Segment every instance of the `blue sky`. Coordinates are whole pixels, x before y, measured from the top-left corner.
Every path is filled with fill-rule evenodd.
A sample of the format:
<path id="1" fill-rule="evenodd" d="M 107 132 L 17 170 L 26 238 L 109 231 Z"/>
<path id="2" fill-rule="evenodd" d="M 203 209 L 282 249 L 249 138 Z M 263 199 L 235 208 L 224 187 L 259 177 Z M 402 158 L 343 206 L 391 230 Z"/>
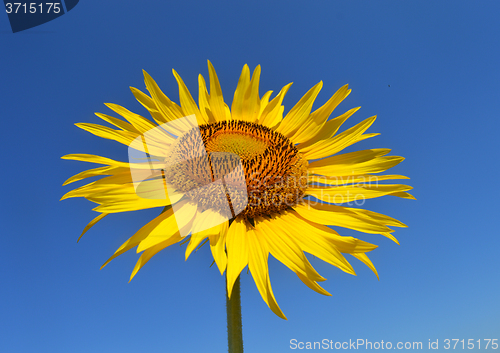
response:
<path id="1" fill-rule="evenodd" d="M 493 1 L 390 2 L 340 1 L 147 2 L 135 3 L 112 0 L 104 2 L 80 2 L 71 12 L 39 27 L 12 34 L 6 15 L 0 16 L 0 89 L 3 162 L 1 220 L 0 352 L 224 352 L 227 346 L 224 279 L 211 264 L 210 250 L 203 248 L 184 262 L 184 248 L 173 246 L 155 256 L 129 284 L 128 278 L 139 255 L 127 252 L 100 272 L 99 267 L 128 237 L 159 212 L 155 209 L 107 217 L 76 243 L 83 227 L 95 216 L 90 202 L 83 199 L 58 200 L 69 188 L 60 186 L 68 177 L 90 167 L 87 163 L 61 160 L 62 154 L 88 153 L 126 160 L 126 147 L 91 135 L 73 126 L 78 122 L 99 122 L 93 112 L 111 113 L 102 103 L 118 103 L 139 114 L 148 114 L 130 93 L 128 86 L 144 89 L 142 68 L 152 75 L 167 95 L 178 102 L 177 86 L 170 69 L 175 68 L 193 94 L 197 96 L 197 74 L 208 77 L 207 58 L 215 65 L 225 96 L 232 97 L 242 66 L 262 64 L 261 94 L 294 82 L 283 104 L 289 110 L 304 93 L 321 79 L 325 84 L 315 107 L 323 103 L 340 87 L 348 82 L 353 93 L 333 112 L 340 114 L 352 107 L 363 107 L 347 122 L 347 127 L 375 114 L 379 117 L 369 131 L 382 135 L 359 143 L 356 149 L 392 148 L 392 154 L 407 158 L 390 172 L 410 176 L 417 202 L 390 197 L 365 202 L 366 208 L 396 217 L 410 226 L 396 231 L 400 246 L 382 237 L 338 229 L 344 235 L 355 235 L 380 246 L 369 255 L 380 273 L 380 282 L 360 261 L 351 260 L 358 276 L 349 275 L 312 257 L 311 262 L 327 280 L 323 287 L 334 295 L 326 298 L 305 287 L 290 270 L 273 259 L 269 261 L 274 293 L 289 321 L 281 320 L 270 311 L 260 297 L 250 275 L 242 274 L 242 303 L 245 352 L 291 352 L 290 340 L 339 342 L 361 339 L 377 342 L 423 342 L 425 352 L 429 339 L 443 347 L 444 339 L 500 339 L 498 203 L 495 176 L 499 173 L 497 145 L 500 83 L 499 21 L 500 3 Z"/>

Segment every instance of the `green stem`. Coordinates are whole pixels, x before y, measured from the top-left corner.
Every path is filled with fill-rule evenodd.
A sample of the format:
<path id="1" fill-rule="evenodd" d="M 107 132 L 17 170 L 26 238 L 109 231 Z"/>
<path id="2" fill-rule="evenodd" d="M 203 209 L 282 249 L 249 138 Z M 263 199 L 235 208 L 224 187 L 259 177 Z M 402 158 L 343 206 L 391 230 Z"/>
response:
<path id="1" fill-rule="evenodd" d="M 228 298 L 227 285 L 227 276 L 226 279 L 226 302 L 227 318 L 228 340 L 228 353 L 243 353 L 242 324 L 241 306 L 240 291 L 240 279 L 239 275 L 234 284 L 232 291 L 231 298 Z"/>

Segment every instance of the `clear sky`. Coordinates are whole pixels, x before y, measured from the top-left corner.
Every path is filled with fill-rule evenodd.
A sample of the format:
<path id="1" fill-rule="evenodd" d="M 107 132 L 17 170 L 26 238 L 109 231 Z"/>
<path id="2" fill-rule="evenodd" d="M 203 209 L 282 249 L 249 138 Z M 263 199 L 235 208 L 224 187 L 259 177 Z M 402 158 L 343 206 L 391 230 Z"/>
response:
<path id="1" fill-rule="evenodd" d="M 145 88 L 141 69 L 145 69 L 174 101 L 178 101 L 177 85 L 170 69 L 175 68 L 196 97 L 198 73 L 208 78 L 207 58 L 215 65 L 225 97 L 232 97 L 243 64 L 262 65 L 261 94 L 268 90 L 279 91 L 286 83 L 294 82 L 283 104 L 289 110 L 307 90 L 322 79 L 325 84 L 315 107 L 323 103 L 340 87 L 348 82 L 353 91 L 334 113 L 340 114 L 353 107 L 362 107 L 346 124 L 350 126 L 377 113 L 378 118 L 368 132 L 378 132 L 382 135 L 359 143 L 358 148 L 392 148 L 392 154 L 406 157 L 405 161 L 390 172 L 409 176 L 417 202 L 391 197 L 367 201 L 363 207 L 393 216 L 410 226 L 396 231 L 400 246 L 381 236 L 356 234 L 353 230 L 336 229 L 344 235 L 355 235 L 380 246 L 369 255 L 380 273 L 380 281 L 359 261 L 351 259 L 358 276 L 348 275 L 316 258 L 309 259 L 327 281 L 322 284 L 334 296 L 326 298 L 304 286 L 290 270 L 273 259 L 269 262 L 274 293 L 289 321 L 278 318 L 266 306 L 246 270 L 242 275 L 242 305 L 245 352 L 291 352 L 290 339 L 299 342 L 330 340 L 337 342 L 361 339 L 377 342 L 422 342 L 426 352 L 429 339 L 443 347 L 445 339 L 480 339 L 484 351 L 485 339 L 500 339 L 500 275 L 497 186 L 500 97 L 499 1 L 181 1 L 130 2 L 110 1 L 82 1 L 69 13 L 41 26 L 12 34 L 6 14 L 0 16 L 0 93 L 2 168 L 0 275 L 0 352 L 222 352 L 227 351 L 224 280 L 213 265 L 209 248 L 203 248 L 184 262 L 184 247 L 173 246 L 155 256 L 129 284 L 128 279 L 138 257 L 133 251 L 119 257 L 99 272 L 99 267 L 126 239 L 160 211 L 155 209 L 107 217 L 76 243 L 84 226 L 95 216 L 91 203 L 83 199 L 58 200 L 70 187 L 60 186 L 69 177 L 92 165 L 59 159 L 68 153 L 88 153 L 126 160 L 127 147 L 95 137 L 73 125 L 78 122 L 99 123 L 93 112 L 111 113 L 102 103 L 116 103 L 145 116 L 148 112 L 135 100 L 128 87 Z"/>

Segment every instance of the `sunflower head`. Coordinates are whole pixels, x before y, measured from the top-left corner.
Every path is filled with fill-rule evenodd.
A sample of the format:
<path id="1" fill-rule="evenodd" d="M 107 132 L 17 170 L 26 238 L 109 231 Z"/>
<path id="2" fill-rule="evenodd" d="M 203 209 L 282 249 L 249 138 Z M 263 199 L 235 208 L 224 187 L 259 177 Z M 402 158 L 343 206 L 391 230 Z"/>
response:
<path id="1" fill-rule="evenodd" d="M 133 248 L 142 253 L 130 278 L 159 251 L 182 240 L 187 240 L 186 259 L 199 244 L 207 242 L 221 274 L 226 271 L 229 296 L 236 279 L 244 268 L 248 267 L 265 302 L 278 316 L 285 318 L 274 298 L 270 282 L 267 261 L 270 254 L 291 269 L 310 288 L 322 294 L 329 295 L 318 283 L 325 280 L 312 267 L 304 253 L 309 253 L 353 275 L 355 271 L 343 255 L 349 254 L 363 262 L 377 274 L 366 253 L 376 248 L 373 244 L 351 237 L 341 236 L 328 225 L 385 236 L 397 242 L 390 226 L 405 227 L 402 223 L 388 216 L 356 207 L 367 199 L 389 195 L 411 199 L 408 185 L 378 183 L 385 180 L 409 179 L 400 175 L 379 175 L 402 161 L 403 157 L 387 156 L 389 149 L 371 149 L 341 154 L 343 149 L 359 141 L 378 135 L 365 133 L 376 118 L 372 117 L 340 133 L 341 125 L 360 108 L 352 109 L 332 119 L 330 114 L 350 92 L 345 84 L 324 105 L 313 111 L 312 106 L 322 86 L 322 81 L 310 89 L 284 117 L 283 99 L 291 84 L 286 85 L 272 98 L 272 90 L 260 97 L 259 90 L 260 66 L 251 75 L 248 66 L 244 65 L 230 108 L 225 102 L 215 70 L 209 61 L 210 94 L 203 77 L 199 76 L 198 105 L 178 74 L 173 71 L 179 87 L 180 106 L 169 99 L 145 71 L 146 94 L 132 87 L 133 94 L 151 115 L 152 121 L 114 104 L 106 104 L 125 120 L 98 113 L 99 117 L 117 128 L 79 122 L 77 126 L 98 136 L 119 142 L 129 147 L 129 162 L 122 162 L 99 156 L 83 154 L 66 155 L 62 158 L 96 163 L 102 166 L 79 173 L 68 180 L 64 184 L 95 176 L 100 178 L 67 193 L 63 198 L 83 197 L 97 204 L 94 210 L 100 214 L 86 226 L 82 234 L 108 214 L 162 206 L 163 212 L 140 229 L 120 247 L 103 266 L 117 256 Z"/>

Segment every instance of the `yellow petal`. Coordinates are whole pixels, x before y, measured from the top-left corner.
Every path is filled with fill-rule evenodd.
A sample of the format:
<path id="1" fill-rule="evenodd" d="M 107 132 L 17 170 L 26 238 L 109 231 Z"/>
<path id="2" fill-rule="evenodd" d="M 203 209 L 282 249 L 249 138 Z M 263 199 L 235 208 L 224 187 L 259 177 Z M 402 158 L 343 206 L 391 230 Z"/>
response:
<path id="1" fill-rule="evenodd" d="M 129 131 L 116 130 L 103 126 L 97 124 L 83 123 L 76 123 L 75 125 L 80 128 L 95 135 L 99 137 L 116 141 L 128 146 L 130 144 L 140 135 Z"/>
<path id="2" fill-rule="evenodd" d="M 327 165 L 325 162 L 324 166 L 316 166 L 324 163 L 321 163 L 310 165 L 308 169 L 310 173 L 319 174 L 332 177 L 337 177 L 341 176 L 383 172 L 402 162 L 405 158 L 398 156 L 381 156 L 365 162 L 352 164 L 347 163 L 345 164 L 337 164 Z M 317 162 L 322 162 L 321 160 Z"/>
<path id="3" fill-rule="evenodd" d="M 126 145 L 130 148 L 132 148 L 149 153 L 145 147 L 149 148 L 152 154 L 163 156 L 167 154 L 167 148 L 166 148 L 173 139 L 170 137 L 163 138 L 163 134 L 157 140 L 149 138 L 158 135 L 153 129 L 151 133 L 147 134 L 148 140 L 148 146 L 144 143 L 137 143 L 143 138 L 141 134 L 129 131 L 119 130 L 115 130 L 108 127 L 96 124 L 84 123 L 77 123 L 76 126 L 97 136 L 108 139 L 114 140 Z"/>
<path id="4" fill-rule="evenodd" d="M 160 243 L 154 246 L 149 248 L 142 253 L 134 268 L 129 281 L 130 282 L 140 269 L 156 254 L 160 251 L 171 245 L 175 244 L 183 239 L 178 232 L 171 237 Z"/>
<path id="5" fill-rule="evenodd" d="M 349 202 L 374 198 L 392 194 L 392 193 L 411 190 L 411 186 L 399 184 L 377 184 L 373 185 L 369 184 L 360 184 L 356 185 L 347 185 L 328 187 L 307 187 L 304 192 L 306 195 L 310 195 L 322 201 L 337 204 L 341 204 Z"/>
<path id="6" fill-rule="evenodd" d="M 67 193 L 63 198 L 74 197 L 78 197 L 90 195 L 98 193 L 105 190 L 116 189 L 121 189 L 131 187 L 132 179 L 129 170 L 124 170 L 123 172 L 117 173 L 110 176 L 107 176 L 95 181 L 88 184 L 82 186 Z M 103 168 L 109 168 L 108 166 Z"/>
<path id="7" fill-rule="evenodd" d="M 117 213 L 133 211 L 159 207 L 163 207 L 172 204 L 167 200 L 157 200 L 145 199 L 137 197 L 133 197 L 132 195 L 125 195 L 127 196 L 114 203 L 112 201 L 104 203 L 94 208 L 93 210 L 98 212 Z"/>
<path id="8" fill-rule="evenodd" d="M 126 190 L 133 188 L 131 182 L 130 173 L 125 172 L 103 178 L 80 187 L 70 191 L 63 196 L 61 200 L 74 197 L 85 197 L 93 200 L 97 199 L 101 195 L 114 191 L 125 192 L 131 190 Z"/>
<path id="9" fill-rule="evenodd" d="M 402 198 L 416 200 L 416 198 L 412 195 L 406 192 L 397 192 L 389 194 L 390 196 L 394 196 Z"/>
<path id="10" fill-rule="evenodd" d="M 323 236 L 318 236 L 318 232 L 313 233 L 314 229 L 306 223 L 301 221 L 291 213 L 287 213 L 280 216 L 273 220 L 275 225 L 281 228 L 293 241 L 297 243 L 302 250 L 311 254 L 332 265 L 337 267 L 346 272 L 351 274 L 355 274 L 353 268 L 336 247 L 333 243 L 329 241 Z"/>
<path id="11" fill-rule="evenodd" d="M 156 110 L 163 114 L 162 123 L 173 121 L 181 118 L 185 116 L 182 108 L 175 103 L 170 100 L 160 89 L 154 80 L 147 72 L 143 70 L 144 78 L 147 90 L 151 95 L 153 106 L 147 96 L 139 94 L 135 94 L 139 92 L 133 91 L 133 92 L 136 97 L 147 109 L 151 111 L 156 106 Z M 193 126 L 186 126 L 187 128 L 191 128 Z"/>
<path id="12" fill-rule="evenodd" d="M 392 150 L 388 149 L 384 149 L 375 149 L 363 150 L 347 153 L 337 155 L 309 163 L 309 167 L 310 171 L 314 173 L 314 168 L 334 165 L 338 166 L 349 165 L 353 165 L 369 161 L 387 154 Z"/>
<path id="13" fill-rule="evenodd" d="M 131 131 L 129 132 L 139 133 L 139 132 L 133 125 L 123 121 L 123 120 L 104 114 L 100 113 L 96 113 L 94 114 L 103 120 L 125 131 Z"/>
<path id="14" fill-rule="evenodd" d="M 328 296 L 331 296 L 331 294 L 324 289 L 314 281 L 311 280 L 305 276 L 299 273 L 296 273 L 300 280 L 310 288 L 318 293 Z"/>
<path id="15" fill-rule="evenodd" d="M 230 299 L 234 283 L 243 269 L 248 263 L 248 252 L 247 237 L 246 233 L 249 226 L 242 217 L 237 217 L 232 223 L 228 230 L 226 242 L 227 254 L 227 286 L 228 296 Z"/>
<path id="16" fill-rule="evenodd" d="M 146 107 L 156 122 L 164 129 L 170 133 L 177 136 L 181 135 L 195 126 L 190 119 L 183 119 L 186 115 L 181 107 L 169 99 L 160 89 L 156 83 L 147 72 L 143 71 L 146 87 L 151 95 L 151 98 L 139 91 L 131 88 L 137 100 Z"/>
<path id="17" fill-rule="evenodd" d="M 210 236 L 214 235 L 219 234 L 221 228 L 221 224 L 227 222 L 227 219 L 226 219 L 210 209 L 208 209 L 201 213 L 197 213 L 195 218 L 191 229 L 192 233 L 191 238 L 186 250 L 186 260 L 194 249 L 205 239 Z"/>
<path id="18" fill-rule="evenodd" d="M 199 96 L 198 101 L 200 113 L 204 116 L 204 119 L 210 123 L 212 123 L 216 122 L 216 118 L 212 114 L 209 102 L 209 96 L 207 90 L 205 81 L 201 73 L 198 77 L 199 89 Z"/>
<path id="19" fill-rule="evenodd" d="M 172 71 L 177 81 L 179 88 L 179 98 L 184 116 L 195 115 L 199 126 L 206 123 L 209 121 L 205 121 L 189 91 L 181 78 L 175 70 Z"/>
<path id="20" fill-rule="evenodd" d="M 308 147 L 298 146 L 298 148 L 308 160 L 326 157 L 336 153 L 358 141 L 358 139 L 373 123 L 376 117 L 375 116 L 365 120 L 362 122 L 331 139 L 321 141 Z"/>
<path id="21" fill-rule="evenodd" d="M 90 177 L 107 175 L 111 175 L 111 174 L 127 172 L 129 168 L 125 168 L 115 167 L 106 166 L 104 167 L 100 167 L 87 170 L 81 172 L 67 179 L 63 184 L 63 186 L 72 183 L 76 181 L 82 180 Z"/>
<path id="22" fill-rule="evenodd" d="M 173 236 L 177 236 L 177 233 L 184 234 L 188 234 L 196 214 L 197 205 L 193 203 L 185 201 L 182 201 L 175 206 L 175 212 L 173 212 L 173 216 L 165 219 L 153 230 L 149 234 L 146 238 L 141 241 L 137 248 L 137 252 L 140 252 L 152 247 L 168 239 Z"/>
<path id="23" fill-rule="evenodd" d="M 350 211 L 367 218 L 389 226 L 403 227 L 407 227 L 407 225 L 391 217 L 375 212 L 364 209 L 356 208 L 351 208 L 345 207 L 344 210 Z"/>
<path id="24" fill-rule="evenodd" d="M 334 230 L 324 225 L 313 223 L 299 215 L 294 209 L 281 216 L 281 218 L 285 225 L 300 232 L 304 239 L 303 241 L 309 241 L 308 238 L 321 238 L 332 244 L 324 247 L 328 248 L 328 247 L 332 246 L 334 247 L 339 251 L 343 253 L 368 252 L 377 248 L 378 246 L 350 236 L 341 236 Z"/>
<path id="25" fill-rule="evenodd" d="M 291 138 L 296 131 L 302 126 L 309 117 L 310 112 L 313 104 L 322 87 L 323 83 L 321 80 L 320 82 L 311 88 L 287 114 L 279 126 L 276 130 L 285 136 Z"/>
<path id="26" fill-rule="evenodd" d="M 105 103 L 106 106 L 123 117 L 127 120 L 134 126 L 135 130 L 141 132 L 139 133 L 144 133 L 158 126 L 147 119 L 139 115 L 134 113 L 123 107 L 119 105 L 110 103 Z"/>
<path id="27" fill-rule="evenodd" d="M 260 119 L 264 110 L 267 106 L 269 103 L 269 101 L 270 97 L 273 92 L 274 91 L 269 91 L 265 93 L 261 99 L 260 104 L 260 110 L 258 116 L 259 116 L 259 120 L 256 122 L 260 121 Z"/>
<path id="28" fill-rule="evenodd" d="M 391 232 L 392 230 L 384 225 L 356 214 L 343 210 L 343 207 L 333 205 L 321 204 L 313 205 L 299 204 L 294 206 L 294 210 L 302 217 L 312 222 L 320 224 L 337 226 L 351 229 L 367 233 L 376 234 Z"/>
<path id="29" fill-rule="evenodd" d="M 197 233 L 191 234 L 189 243 L 187 247 L 186 248 L 185 256 L 185 260 L 187 260 L 191 254 L 193 250 L 195 250 L 199 245 L 201 243 L 206 239 L 207 239 L 208 235 L 205 235 L 207 234 L 203 232 L 199 232 Z"/>
<path id="30" fill-rule="evenodd" d="M 325 279 L 320 275 L 316 271 L 309 262 L 305 256 L 302 249 L 291 237 L 273 223 L 276 219 L 268 220 L 260 217 L 255 219 L 255 226 L 261 233 L 266 235 L 266 242 L 268 245 L 270 253 L 279 261 L 289 268 L 294 272 L 302 274 L 314 281 L 324 281 Z"/>
<path id="31" fill-rule="evenodd" d="M 231 108 L 231 115 L 233 120 L 243 120 L 243 105 L 245 94 L 250 84 L 250 72 L 249 68 L 246 63 L 243 68 L 235 91 Z"/>
<path id="32" fill-rule="evenodd" d="M 330 115 L 337 106 L 350 94 L 351 90 L 348 89 L 348 85 L 344 85 L 321 107 L 309 115 L 308 119 L 298 129 L 290 139 L 295 143 L 300 143 L 308 140 L 316 136 L 321 131 Z"/>
<path id="33" fill-rule="evenodd" d="M 158 136 L 159 135 L 152 130 L 151 129 L 151 133 L 147 133 L 143 135 L 140 135 L 129 144 L 128 148 L 129 162 L 140 162 L 147 161 L 144 163 L 154 163 L 158 164 L 162 163 L 168 155 L 169 151 L 170 142 L 168 142 L 166 138 L 162 141 L 156 139 L 152 139 L 153 136 Z"/>
<path id="34" fill-rule="evenodd" d="M 209 236 L 211 252 L 221 274 L 222 275 L 226 269 L 227 265 L 226 243 L 226 239 L 227 235 L 229 222 L 225 222 L 219 226 L 219 234 L 213 234 Z"/>
<path id="35" fill-rule="evenodd" d="M 109 262 L 118 256 L 135 247 L 144 239 L 160 224 L 165 220 L 173 216 L 173 211 L 171 207 L 152 220 L 142 227 L 131 237 L 118 248 L 115 252 L 101 267 L 101 269 L 105 267 Z"/>
<path id="36" fill-rule="evenodd" d="M 225 105 L 222 92 L 218 78 L 212 63 L 208 60 L 208 64 L 210 83 L 210 92 L 209 101 L 212 113 L 214 116 L 216 121 L 221 121 L 230 120 L 230 116 L 226 116 Z"/>
<path id="37" fill-rule="evenodd" d="M 211 209 L 207 209 L 198 216 L 195 220 L 193 224 L 192 232 L 194 233 L 201 232 L 205 231 L 221 224 L 227 221 L 227 218 L 224 217 L 217 212 Z"/>
<path id="38" fill-rule="evenodd" d="M 377 271 L 375 267 L 371 261 L 365 253 L 352 253 L 351 255 L 355 257 L 361 261 L 366 265 L 374 272 L 377 277 L 378 280 L 379 278 L 379 276 Z"/>
<path id="39" fill-rule="evenodd" d="M 151 77 L 144 71 L 146 86 L 153 98 L 150 97 L 136 88 L 130 87 L 131 90 L 136 99 L 147 109 L 157 124 L 162 126 L 162 128 L 174 135 L 181 135 L 186 131 L 193 127 L 182 120 L 184 119 L 178 120 L 183 117 L 183 113 L 180 107 L 169 99 L 159 88 Z"/>
<path id="40" fill-rule="evenodd" d="M 123 173 L 103 178 L 97 181 L 93 182 L 71 191 L 64 195 L 62 199 L 70 197 L 84 197 L 91 201 L 101 204 L 98 209 L 109 208 L 109 213 L 120 212 L 120 209 L 132 207 L 130 210 L 142 209 L 136 207 L 143 207 L 147 208 L 170 205 L 182 199 L 183 194 L 177 192 L 171 188 L 166 186 L 164 179 L 152 180 L 148 180 L 144 181 L 139 184 L 130 183 L 130 173 Z"/>
<path id="41" fill-rule="evenodd" d="M 283 116 L 284 107 L 282 106 L 282 102 L 284 97 L 292 84 L 293 83 L 289 83 L 289 84 L 283 87 L 276 97 L 271 100 L 263 110 L 259 118 L 259 124 L 266 126 L 274 130 L 282 120 Z"/>
<path id="42" fill-rule="evenodd" d="M 352 109 L 341 115 L 333 119 L 327 121 L 323 126 L 320 131 L 319 131 L 313 136 L 309 139 L 299 145 L 301 149 L 305 149 L 305 148 L 313 145 L 321 141 L 329 139 L 334 136 L 342 124 L 351 116 L 358 110 L 361 108 L 359 107 Z"/>
<path id="43" fill-rule="evenodd" d="M 271 310 L 278 316 L 286 320 L 285 316 L 279 307 L 273 294 L 269 278 L 268 263 L 268 256 L 269 252 L 265 241 L 265 237 L 256 230 L 250 229 L 247 232 L 247 240 L 249 252 L 249 257 L 248 266 L 257 287 L 257 288 L 263 299 Z"/>
<path id="44" fill-rule="evenodd" d="M 241 115 L 239 116 L 239 120 L 247 121 L 252 122 L 257 122 L 259 115 L 260 109 L 259 87 L 261 68 L 259 64 L 254 71 L 252 77 L 246 90 L 243 96 L 243 100 L 241 102 Z M 232 118 L 236 120 L 234 113 Z"/>
<path id="45" fill-rule="evenodd" d="M 381 233 L 381 235 L 382 235 L 393 241 L 397 244 L 400 245 L 399 242 L 391 233 L 387 232 L 388 233 Z"/>
<path id="46" fill-rule="evenodd" d="M 87 162 L 99 164 L 103 164 L 116 167 L 120 167 L 129 168 L 129 163 L 116 161 L 108 158 L 95 155 L 85 154 L 67 154 L 69 155 L 62 156 L 61 159 L 72 160 L 82 161 Z"/>
<path id="47" fill-rule="evenodd" d="M 366 174 L 356 175 L 351 175 L 335 176 L 313 175 L 308 175 L 308 181 L 312 183 L 324 184 L 329 185 L 341 185 L 359 183 L 365 183 L 372 184 L 380 182 L 378 181 L 401 179 L 409 179 L 408 177 L 400 175 L 378 175 Z M 399 196 L 398 194 L 393 196 Z"/>
<path id="48" fill-rule="evenodd" d="M 98 222 L 106 216 L 108 215 L 105 213 L 101 213 L 103 214 L 100 214 L 87 224 L 82 233 L 78 239 L 77 242 L 79 242 L 79 241 L 84 234 L 92 227 Z"/>
<path id="49" fill-rule="evenodd" d="M 86 197 L 91 195 L 99 191 L 103 188 L 104 190 L 108 190 L 112 187 L 108 186 L 104 186 L 100 188 L 95 186 L 95 182 L 93 182 L 70 191 L 65 194 L 61 197 L 60 201 L 70 198 L 81 197 Z"/>
<path id="50" fill-rule="evenodd" d="M 259 85 L 260 81 L 261 66 L 259 64 L 255 69 L 252 75 L 249 88 L 245 94 L 244 106 L 243 110 L 247 113 L 243 115 L 246 121 L 255 122 L 259 119 L 260 108 Z"/>

